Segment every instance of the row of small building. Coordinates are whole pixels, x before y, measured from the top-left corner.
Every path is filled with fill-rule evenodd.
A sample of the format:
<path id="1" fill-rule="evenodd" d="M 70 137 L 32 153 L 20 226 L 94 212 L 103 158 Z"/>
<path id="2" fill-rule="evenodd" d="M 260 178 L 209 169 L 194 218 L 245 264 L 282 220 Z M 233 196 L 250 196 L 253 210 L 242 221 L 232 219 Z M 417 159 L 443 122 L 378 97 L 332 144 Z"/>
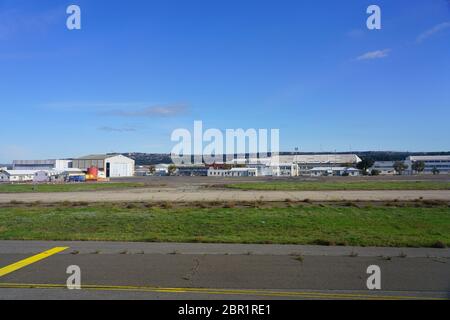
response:
<path id="1" fill-rule="evenodd" d="M 136 167 L 133 159 L 117 154 L 108 154 L 104 155 L 91 155 L 75 159 L 57 160 L 19 160 L 13 161 L 12 170 L 5 168 L 0 168 L 0 182 L 79 182 L 91 179 L 97 180 L 121 177 L 130 177 L 136 175 L 166 175 L 173 174 L 181 176 L 239 177 L 272 176 L 276 177 L 299 176 L 358 176 L 361 172 L 357 169 L 358 165 L 362 160 L 355 154 L 290 155 L 282 155 L 275 157 L 252 159 L 235 159 L 224 163 L 189 165 L 178 165 L 172 173 L 170 169 L 171 165 L 161 164 L 153 167 L 153 174 L 149 171 L 147 166 Z M 407 168 L 401 174 L 410 175 L 414 174 L 413 167 L 414 162 L 423 162 L 424 166 L 423 174 L 450 174 L 450 156 L 410 156 L 404 162 Z M 397 173 L 394 167 L 394 161 L 376 161 L 369 171 L 376 170 L 379 175 L 393 175 Z"/>
<path id="2" fill-rule="evenodd" d="M 105 180 L 116 177 L 130 177 L 134 175 L 135 161 L 125 156 L 114 154 L 108 154 L 104 155 L 91 155 L 74 159 L 54 160 L 15 160 L 12 165 L 12 169 L 4 168 L 0 168 L 0 182 L 35 182 L 39 183 L 46 182 L 83 182 L 87 180 Z"/>
<path id="3" fill-rule="evenodd" d="M 223 163 L 208 165 L 201 164 L 195 165 L 178 165 L 175 174 L 182 176 L 199 176 L 222 177 L 249 177 L 266 176 L 281 177 L 304 176 L 322 176 L 326 175 L 343 176 L 356 176 L 360 173 L 356 166 L 362 160 L 355 154 L 331 154 L 327 155 L 280 155 L 275 157 L 261 158 L 236 159 Z"/>
<path id="4" fill-rule="evenodd" d="M 177 166 L 175 175 L 188 176 L 234 177 L 243 176 L 273 176 L 277 177 L 288 176 L 358 176 L 362 172 L 357 168 L 362 159 L 355 154 L 323 154 L 321 155 L 281 155 L 274 158 L 244 159 L 235 159 L 223 164 L 206 165 L 202 164 L 196 165 L 183 165 Z M 413 169 L 413 163 L 419 161 L 424 163 L 424 167 L 423 174 L 450 174 L 450 156 L 411 156 L 403 161 L 407 169 L 400 173 L 407 175 L 411 175 L 415 173 Z M 395 161 L 376 161 L 372 167 L 368 170 L 369 173 L 375 171 L 381 175 L 391 175 L 398 174 L 394 168 Z"/>

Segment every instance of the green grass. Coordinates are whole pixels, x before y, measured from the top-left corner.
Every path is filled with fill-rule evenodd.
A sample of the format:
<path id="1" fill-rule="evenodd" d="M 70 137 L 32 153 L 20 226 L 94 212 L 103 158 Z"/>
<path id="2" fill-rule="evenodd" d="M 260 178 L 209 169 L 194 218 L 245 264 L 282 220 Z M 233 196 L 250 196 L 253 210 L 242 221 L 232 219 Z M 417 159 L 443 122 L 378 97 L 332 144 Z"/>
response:
<path id="1" fill-rule="evenodd" d="M 446 182 L 418 181 L 366 181 L 356 182 L 352 181 L 350 182 L 275 182 L 253 183 L 242 183 L 226 185 L 226 187 L 235 189 L 246 190 L 276 190 L 297 191 L 344 190 L 450 190 L 450 183 Z"/>
<path id="2" fill-rule="evenodd" d="M 136 188 L 146 186 L 142 183 L 74 183 L 72 184 L 41 184 L 37 185 L 27 184 L 0 184 L 0 193 L 15 193 L 38 192 L 70 192 L 87 191 L 106 190 L 117 189 Z"/>
<path id="3" fill-rule="evenodd" d="M 290 207 L 266 208 L 181 208 L 165 209 L 158 207 L 147 207 L 142 204 L 128 204 L 109 204 L 75 207 L 68 203 L 52 207 L 43 205 L 0 207 L 0 240 L 69 240 L 177 242 L 309 244 L 368 246 L 396 246 L 429 247 L 440 241 L 450 247 L 450 210 L 448 206 L 426 207 L 369 207 L 363 208 L 332 205 L 299 205 Z"/>

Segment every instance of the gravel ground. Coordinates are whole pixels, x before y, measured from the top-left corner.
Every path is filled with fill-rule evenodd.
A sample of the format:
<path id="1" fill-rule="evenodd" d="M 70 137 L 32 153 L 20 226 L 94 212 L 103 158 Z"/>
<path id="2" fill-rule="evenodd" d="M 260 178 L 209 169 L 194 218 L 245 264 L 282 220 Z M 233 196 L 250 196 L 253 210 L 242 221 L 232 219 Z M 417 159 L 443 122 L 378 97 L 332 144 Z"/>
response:
<path id="1" fill-rule="evenodd" d="M 302 201 L 306 199 L 313 201 L 389 201 L 397 200 L 402 201 L 412 201 L 421 198 L 424 200 L 431 200 L 450 201 L 450 190 L 414 190 L 404 191 L 400 190 L 378 191 L 256 191 L 224 190 L 206 189 L 190 187 L 191 188 L 145 188 L 125 190 L 86 192 L 46 193 L 0 194 L 0 203 L 10 203 L 11 201 L 32 202 L 38 201 L 45 202 L 81 201 L 86 202 L 94 202 L 155 201 L 184 202 L 209 201 L 267 201 L 269 202 L 290 200 L 295 201 Z"/>

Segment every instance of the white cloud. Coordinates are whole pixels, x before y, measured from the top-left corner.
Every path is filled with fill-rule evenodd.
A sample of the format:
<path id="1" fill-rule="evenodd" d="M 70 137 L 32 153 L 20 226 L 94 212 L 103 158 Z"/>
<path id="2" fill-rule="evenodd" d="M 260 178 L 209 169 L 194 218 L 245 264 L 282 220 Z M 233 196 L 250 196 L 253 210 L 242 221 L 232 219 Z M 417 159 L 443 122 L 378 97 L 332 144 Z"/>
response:
<path id="1" fill-rule="evenodd" d="M 435 34 L 448 28 L 450 28 L 450 20 L 449 22 L 445 22 L 437 25 L 430 29 L 422 33 L 417 37 L 416 42 L 419 43 L 423 42 L 424 41 Z"/>
<path id="2" fill-rule="evenodd" d="M 47 33 L 51 26 L 57 24 L 61 16 L 61 8 L 56 8 L 51 10 L 36 12 L 31 12 L 14 9 L 0 10 L 0 40 L 6 40 L 25 34 L 32 34 L 35 36 L 39 33 Z"/>
<path id="3" fill-rule="evenodd" d="M 60 110 L 76 110 L 84 112 L 88 111 L 92 112 L 93 111 L 100 115 L 105 116 L 128 117 L 174 117 L 182 115 L 188 112 L 189 106 L 183 103 L 175 104 L 160 105 L 156 104 L 151 106 L 147 103 L 137 102 L 98 102 L 92 101 L 88 102 L 74 101 L 68 101 L 64 102 L 54 102 L 41 105 L 41 107 Z"/>
<path id="4" fill-rule="evenodd" d="M 357 56 L 357 60 L 368 60 L 384 58 L 388 56 L 390 51 L 392 51 L 389 49 L 385 49 L 383 50 L 379 50 L 368 52 L 358 57 Z"/>
<path id="5" fill-rule="evenodd" d="M 97 101 L 58 101 L 60 102 L 55 102 L 47 103 L 40 106 L 42 107 L 52 109 L 74 109 L 81 110 L 88 109 L 92 110 L 93 109 L 97 110 L 106 109 L 111 109 L 134 108 L 142 108 L 149 104 L 141 102 L 119 102 Z"/>
<path id="6" fill-rule="evenodd" d="M 123 117 L 173 117 L 178 116 L 184 114 L 187 110 L 187 105 L 181 104 L 176 104 L 172 105 L 159 105 L 147 107 L 139 109 L 132 110 L 126 109 L 118 109 L 101 113 L 104 115 L 107 115 Z"/>
<path id="7" fill-rule="evenodd" d="M 136 128 L 130 127 L 119 127 L 101 126 L 103 127 L 99 127 L 98 130 L 108 132 L 116 132 L 120 133 L 129 132 L 133 132 L 137 131 Z"/>

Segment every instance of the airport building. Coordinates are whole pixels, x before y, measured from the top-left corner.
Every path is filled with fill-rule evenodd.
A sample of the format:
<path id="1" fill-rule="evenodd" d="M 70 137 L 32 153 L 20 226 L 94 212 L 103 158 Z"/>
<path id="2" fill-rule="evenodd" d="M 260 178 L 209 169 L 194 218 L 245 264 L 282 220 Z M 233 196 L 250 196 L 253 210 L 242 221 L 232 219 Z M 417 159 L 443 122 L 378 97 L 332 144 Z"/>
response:
<path id="1" fill-rule="evenodd" d="M 135 166 L 135 162 L 133 159 L 126 157 L 122 155 L 110 154 L 105 155 L 99 154 L 101 155 L 89 155 L 84 157 L 78 158 L 73 160 L 73 168 L 78 168 L 84 171 L 86 171 L 93 167 L 99 169 L 99 176 L 107 178 L 126 177 L 130 177 L 134 175 Z"/>
<path id="2" fill-rule="evenodd" d="M 169 175 L 169 169 L 170 165 L 168 164 L 159 164 L 155 165 L 155 171 L 154 175 L 159 176 L 165 176 Z"/>
<path id="3" fill-rule="evenodd" d="M 85 176 L 84 172 L 79 169 L 71 168 L 64 171 L 54 170 L 44 170 L 36 171 L 36 172 L 33 178 L 33 182 L 36 183 L 51 183 L 60 182 L 58 183 L 66 182 L 70 182 L 70 177 L 75 176 Z"/>
<path id="4" fill-rule="evenodd" d="M 32 182 L 37 171 L 35 170 L 5 170 L 0 172 L 0 183 L 5 183 L 24 182 Z"/>
<path id="5" fill-rule="evenodd" d="M 441 174 L 450 174 L 450 156 L 446 155 L 444 156 L 409 156 L 404 163 L 408 165 L 408 167 L 406 174 L 413 174 L 417 173 L 413 171 L 412 166 L 414 162 L 420 162 L 418 161 L 424 162 L 425 168 L 422 174 L 433 174 L 433 172 Z"/>
<path id="6" fill-rule="evenodd" d="M 256 169 L 257 174 L 255 175 L 258 176 L 272 176 L 273 174 L 272 168 L 270 165 L 259 163 L 251 163 L 245 166 L 248 168 L 251 168 Z"/>
<path id="7" fill-rule="evenodd" d="M 151 167 L 149 166 L 144 165 L 142 166 L 136 166 L 135 169 L 135 176 L 150 176 L 151 174 Z"/>
<path id="8" fill-rule="evenodd" d="M 323 167 L 326 168 L 332 167 L 345 168 L 350 168 L 355 167 L 362 160 L 355 154 L 320 154 L 316 155 L 312 155 L 281 155 L 269 158 L 255 159 L 249 159 L 245 162 L 248 167 L 263 167 L 264 165 L 272 168 L 270 174 L 266 174 L 264 175 L 281 176 L 297 176 L 301 175 L 310 177 L 312 169 Z M 263 171 L 265 170 L 261 169 L 259 170 Z"/>
<path id="9" fill-rule="evenodd" d="M 315 168 L 324 167 L 355 167 L 358 163 L 362 161 L 356 154 L 321 154 L 317 155 L 282 155 L 278 156 L 280 163 L 293 163 L 298 165 L 298 174 L 307 176 L 311 175 L 311 170 Z"/>
<path id="10" fill-rule="evenodd" d="M 335 174 L 343 168 L 350 168 L 354 169 L 347 172 L 353 176 L 359 174 L 358 170 L 353 168 L 362 160 L 355 154 L 322 154 L 320 155 L 281 155 L 265 158 L 236 159 L 228 162 L 227 163 L 235 165 L 245 165 L 246 167 L 258 169 L 258 176 L 297 176 L 301 175 L 305 176 L 318 175 L 319 171 L 324 173 L 330 170 L 316 170 L 312 172 L 313 169 L 321 168 L 337 168 L 340 170 L 332 170 Z"/>
<path id="11" fill-rule="evenodd" d="M 310 170 L 310 175 L 313 176 L 359 176 L 360 172 L 358 169 L 345 167 L 317 167 Z"/>
<path id="12" fill-rule="evenodd" d="M 237 159 L 227 162 L 227 164 L 244 166 L 247 168 L 253 168 L 257 170 L 257 176 L 276 176 L 280 177 L 297 176 L 299 175 L 299 169 L 296 163 L 289 162 L 283 163 L 279 161 L 281 157 L 270 157 L 268 158 L 259 158 L 241 159 Z"/>
<path id="13" fill-rule="evenodd" d="M 13 160 L 13 170 L 58 170 L 62 171 L 67 169 L 72 168 L 72 160 L 58 160 L 55 159 L 51 160 Z"/>
<path id="14" fill-rule="evenodd" d="M 210 168 L 206 174 L 210 177 L 253 177 L 257 176 L 257 169 L 255 168 L 233 168 L 228 170 L 226 169 L 218 169 Z"/>
<path id="15" fill-rule="evenodd" d="M 372 172 L 372 170 L 376 170 L 378 171 L 380 175 L 395 175 L 396 173 L 394 166 L 395 161 L 375 161 L 373 166 L 369 169 L 369 172 Z"/>
<path id="16" fill-rule="evenodd" d="M 65 177 L 63 172 L 54 170 L 42 170 L 36 172 L 33 178 L 33 182 L 36 183 L 61 182 L 64 182 L 65 180 L 64 176 Z"/>
<path id="17" fill-rule="evenodd" d="M 280 163 L 278 164 L 272 164 L 271 163 L 270 168 L 272 172 L 272 176 L 284 177 L 293 176 L 298 176 L 299 174 L 299 168 L 297 164 L 295 163 Z"/>
<path id="18" fill-rule="evenodd" d="M 208 176 L 208 167 L 202 164 L 197 164 L 199 165 L 180 165 L 176 166 L 176 170 L 175 174 L 179 176 Z"/>

